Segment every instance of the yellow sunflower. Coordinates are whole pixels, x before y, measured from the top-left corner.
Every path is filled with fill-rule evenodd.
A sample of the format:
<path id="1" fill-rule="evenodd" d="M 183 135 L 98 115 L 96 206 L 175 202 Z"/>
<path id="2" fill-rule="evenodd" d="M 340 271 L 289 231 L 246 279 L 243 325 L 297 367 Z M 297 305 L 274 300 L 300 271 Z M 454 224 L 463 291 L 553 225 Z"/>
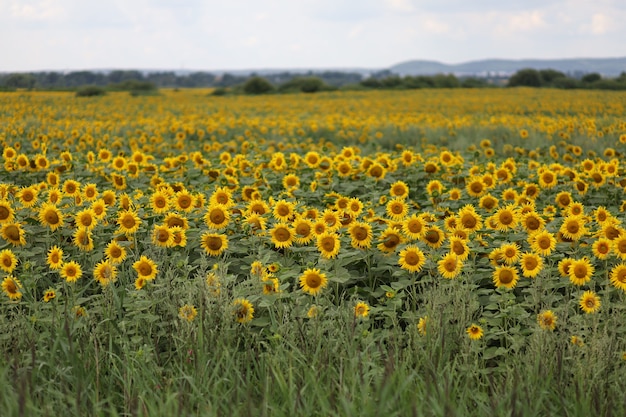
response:
<path id="1" fill-rule="evenodd" d="M 167 213 L 170 207 L 170 198 L 168 193 L 161 190 L 157 190 L 151 195 L 150 200 L 150 205 L 153 212 L 158 214 Z"/>
<path id="2" fill-rule="evenodd" d="M 460 225 L 464 228 L 470 231 L 475 231 L 479 230 L 482 226 L 482 220 L 481 216 L 477 214 L 473 205 L 466 205 L 458 211 L 457 216 Z"/>
<path id="3" fill-rule="evenodd" d="M 16 255 L 9 249 L 5 249 L 0 252 L 0 269 L 10 274 L 14 270 L 17 265 L 18 261 Z"/>
<path id="4" fill-rule="evenodd" d="M 403 198 L 397 197 L 388 201 L 386 205 L 386 213 L 388 217 L 395 221 L 401 221 L 407 216 L 408 212 L 408 206 Z"/>
<path id="5" fill-rule="evenodd" d="M 535 278 L 543 269 L 543 259 L 538 254 L 531 252 L 527 252 L 523 254 L 522 253 L 520 261 L 523 276 L 531 278 Z"/>
<path id="6" fill-rule="evenodd" d="M 287 201 L 283 199 L 277 201 L 274 206 L 272 213 L 274 217 L 278 220 L 282 222 L 287 222 L 293 220 L 295 213 L 295 203 Z"/>
<path id="7" fill-rule="evenodd" d="M 391 184 L 389 192 L 392 197 L 405 199 L 408 197 L 409 193 L 409 188 L 407 184 L 405 182 L 401 181 L 397 181 L 392 184 Z"/>
<path id="8" fill-rule="evenodd" d="M 550 310 L 546 310 L 537 315 L 537 321 L 539 325 L 543 330 L 547 330 L 552 331 L 556 328 L 557 318 L 555 314 Z"/>
<path id="9" fill-rule="evenodd" d="M 611 269 L 610 276 L 610 281 L 613 286 L 625 292 L 626 292 L 626 264 L 618 264 Z"/>
<path id="10" fill-rule="evenodd" d="M 530 234 L 528 240 L 532 250 L 536 253 L 542 256 L 549 256 L 553 252 L 556 247 L 556 239 L 553 234 L 545 230 L 541 230 L 541 231 Z"/>
<path id="11" fill-rule="evenodd" d="M 158 272 L 158 268 L 156 264 L 153 260 L 149 258 L 144 255 L 142 255 L 139 260 L 135 261 L 132 266 L 137 273 L 138 277 L 148 281 L 154 280 Z"/>
<path id="12" fill-rule="evenodd" d="M 412 214 L 409 218 L 405 219 L 402 225 L 402 231 L 408 239 L 413 240 L 421 239 L 424 235 L 426 231 L 426 223 L 422 217 Z"/>
<path id="13" fill-rule="evenodd" d="M 103 260 L 98 262 L 94 268 L 93 273 L 94 279 L 104 287 L 116 281 L 118 272 L 116 267 L 109 260 Z"/>
<path id="14" fill-rule="evenodd" d="M 512 205 L 507 205 L 498 209 L 494 215 L 491 218 L 493 221 L 496 229 L 500 231 L 507 231 L 515 228 L 519 220 L 517 212 L 515 206 L 511 204 Z"/>
<path id="15" fill-rule="evenodd" d="M 153 244 L 159 247 L 166 248 L 175 246 L 175 237 L 174 233 L 171 228 L 166 225 L 159 225 L 155 224 L 153 228 L 151 239 Z"/>
<path id="16" fill-rule="evenodd" d="M 597 259 L 604 260 L 608 258 L 611 252 L 612 246 L 612 242 L 608 239 L 604 237 L 599 237 L 592 245 L 592 250 L 593 254 Z"/>
<path id="17" fill-rule="evenodd" d="M 591 291 L 585 291 L 582 295 L 579 302 L 580 307 L 585 313 L 589 314 L 596 313 L 600 309 L 601 305 L 601 301 L 599 296 L 595 292 Z"/>
<path id="18" fill-rule="evenodd" d="M 510 289 L 515 287 L 519 278 L 518 273 L 516 268 L 511 266 L 496 266 L 495 270 L 493 273 L 493 282 L 497 288 L 505 287 Z"/>
<path id="19" fill-rule="evenodd" d="M 426 230 L 422 238 L 423 241 L 430 247 L 434 249 L 440 248 L 443 244 L 445 240 L 445 234 L 439 227 L 435 225 L 430 225 Z"/>
<path id="20" fill-rule="evenodd" d="M 364 318 L 368 316 L 370 311 L 370 307 L 367 303 L 360 301 L 358 302 L 357 302 L 354 308 L 354 314 L 356 318 Z"/>
<path id="21" fill-rule="evenodd" d="M 26 244 L 25 235 L 25 231 L 21 227 L 20 223 L 3 223 L 0 229 L 0 234 L 4 240 L 10 243 L 14 246 L 23 246 Z"/>
<path id="22" fill-rule="evenodd" d="M 463 267 L 463 263 L 453 252 L 449 252 L 438 261 L 438 270 L 442 277 L 448 279 L 453 279 L 459 275 Z"/>
<path id="23" fill-rule="evenodd" d="M 136 232 L 139 228 L 142 222 L 137 213 L 134 210 L 130 209 L 128 210 L 123 210 L 118 214 L 117 223 L 119 226 L 119 232 L 127 234 L 132 234 Z"/>
<path id="24" fill-rule="evenodd" d="M 219 230 L 224 228 L 229 225 L 230 219 L 230 214 L 226 206 L 215 204 L 210 204 L 207 208 L 207 212 L 205 213 L 204 218 L 205 223 L 209 228 Z"/>
<path id="25" fill-rule="evenodd" d="M 626 234 L 622 233 L 619 237 L 615 238 L 612 242 L 613 242 L 612 248 L 613 246 L 613 251 L 617 257 L 618 257 L 622 260 L 626 260 Z"/>
<path id="26" fill-rule="evenodd" d="M 75 218 L 75 223 L 77 227 L 83 228 L 88 230 L 92 230 L 96 226 L 97 222 L 96 216 L 94 212 L 90 209 L 83 209 L 76 213 Z"/>
<path id="27" fill-rule="evenodd" d="M 376 247 L 381 251 L 387 253 L 393 253 L 396 249 L 403 241 L 402 237 L 396 229 L 389 227 L 382 232 L 379 238 L 380 243 Z"/>
<path id="28" fill-rule="evenodd" d="M 205 232 L 201 237 L 201 246 L 206 252 L 208 254 L 212 256 L 218 256 L 225 252 L 228 247 L 228 237 L 223 234 L 218 234 L 209 232 Z"/>
<path id="29" fill-rule="evenodd" d="M 519 246 L 514 243 L 506 243 L 502 244 L 500 248 L 502 257 L 504 261 L 507 265 L 513 265 L 519 260 L 520 256 Z"/>
<path id="30" fill-rule="evenodd" d="M 574 259 L 569 266 L 568 271 L 568 275 L 571 283 L 578 286 L 581 286 L 590 281 L 591 278 L 595 271 L 594 266 L 590 262 L 590 260 L 584 257 L 579 259 Z"/>
<path id="31" fill-rule="evenodd" d="M 184 189 L 177 192 L 172 198 L 174 207 L 179 211 L 186 212 L 193 210 L 194 206 L 194 198 L 192 194 Z"/>
<path id="32" fill-rule="evenodd" d="M 1 286 L 3 291 L 10 299 L 14 301 L 18 301 L 21 299 L 22 295 L 21 289 L 22 285 L 19 280 L 12 276 L 8 276 L 3 279 Z"/>
<path id="33" fill-rule="evenodd" d="M 310 268 L 305 270 L 302 274 L 299 279 L 299 284 L 303 291 L 309 294 L 314 296 L 318 294 L 321 290 L 327 286 L 328 281 L 326 275 L 318 269 Z"/>
<path id="34" fill-rule="evenodd" d="M 90 251 L 94 249 L 94 245 L 92 236 L 90 230 L 80 227 L 75 230 L 73 237 L 73 244 L 77 247 L 82 251 L 86 251 L 86 252 Z"/>
<path id="35" fill-rule="evenodd" d="M 399 258 L 398 262 L 402 269 L 404 269 L 410 272 L 419 272 L 423 267 L 425 263 L 426 258 L 423 252 L 416 246 L 408 246 L 399 252 Z"/>
<path id="36" fill-rule="evenodd" d="M 373 234 L 371 225 L 367 223 L 363 222 L 355 222 L 350 225 L 348 230 L 351 238 L 351 244 L 354 248 L 363 249 L 368 249 L 371 247 Z"/>
<path id="37" fill-rule="evenodd" d="M 51 301 L 52 299 L 56 298 L 56 292 L 54 289 L 50 288 L 46 290 L 45 289 L 43 297 L 43 301 L 47 303 Z"/>
<path id="38" fill-rule="evenodd" d="M 82 269 L 80 265 L 75 261 L 64 262 L 61 267 L 60 272 L 61 277 L 63 277 L 67 282 L 71 283 L 75 282 L 82 277 Z"/>
<path id="39" fill-rule="evenodd" d="M 331 259 L 335 258 L 338 254 L 341 246 L 340 240 L 338 235 L 333 232 L 325 232 L 317 237 L 317 247 L 322 257 L 327 259 Z"/>
<path id="40" fill-rule="evenodd" d="M 455 235 L 452 235 L 449 240 L 449 244 L 450 252 L 457 256 L 460 261 L 465 261 L 469 256 L 470 250 L 465 239 Z M 464 231 L 466 229 L 459 229 Z M 456 233 L 459 230 L 455 230 Z"/>
<path id="41" fill-rule="evenodd" d="M 252 304 L 247 299 L 241 298 L 237 298 L 233 303 L 234 310 L 233 313 L 237 322 L 243 324 L 250 322 L 253 318 L 254 309 Z"/>
<path id="42" fill-rule="evenodd" d="M 480 326 L 475 324 L 471 324 L 466 330 L 466 332 L 468 336 L 471 340 L 478 340 L 482 338 L 484 334 L 483 330 Z"/>
<path id="43" fill-rule="evenodd" d="M 284 223 L 277 223 L 270 231 L 271 240 L 273 244 L 276 248 L 287 248 L 293 246 L 294 236 L 294 231 L 288 224 Z"/>

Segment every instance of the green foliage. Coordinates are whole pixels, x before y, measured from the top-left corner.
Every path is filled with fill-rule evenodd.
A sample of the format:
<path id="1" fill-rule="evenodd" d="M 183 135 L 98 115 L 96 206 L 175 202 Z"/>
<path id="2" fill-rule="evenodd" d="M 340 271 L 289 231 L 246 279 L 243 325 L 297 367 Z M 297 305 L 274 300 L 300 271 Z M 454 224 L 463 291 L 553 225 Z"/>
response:
<path id="1" fill-rule="evenodd" d="M 33 89 L 36 83 L 36 79 L 32 75 L 23 73 L 12 73 L 5 77 L 3 83 L 6 88 L 11 89 Z"/>
<path id="2" fill-rule="evenodd" d="M 318 77 L 296 77 L 279 86 L 278 91 L 283 92 L 295 92 L 312 93 L 331 90 L 331 87 L 324 83 L 322 79 Z"/>
<path id="3" fill-rule="evenodd" d="M 248 79 L 243 85 L 243 92 L 246 94 L 255 95 L 266 94 L 274 91 L 274 86 L 268 81 L 264 78 L 257 76 L 255 76 Z"/>
<path id="4" fill-rule="evenodd" d="M 509 80 L 508 86 L 511 87 L 523 86 L 530 87 L 538 87 L 542 86 L 542 81 L 541 74 L 536 69 L 528 68 L 517 71 Z"/>
<path id="5" fill-rule="evenodd" d="M 581 79 L 581 81 L 584 83 L 590 83 L 588 84 L 594 83 L 601 80 L 602 79 L 601 74 L 593 72 L 595 73 L 591 73 L 584 75 Z"/>
<path id="6" fill-rule="evenodd" d="M 83 97 L 102 96 L 106 94 L 106 90 L 102 87 L 96 86 L 84 86 L 79 88 L 76 92 L 76 96 L 79 97 Z"/>

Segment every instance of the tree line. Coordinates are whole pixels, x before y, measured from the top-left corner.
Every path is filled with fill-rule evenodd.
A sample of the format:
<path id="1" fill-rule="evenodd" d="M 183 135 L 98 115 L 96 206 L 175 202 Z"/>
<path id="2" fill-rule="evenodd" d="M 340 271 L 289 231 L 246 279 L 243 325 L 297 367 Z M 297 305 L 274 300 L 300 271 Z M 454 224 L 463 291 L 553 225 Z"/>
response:
<path id="1" fill-rule="evenodd" d="M 584 88 L 599 89 L 626 90 L 626 71 L 615 78 L 606 78 L 597 73 L 583 74 L 579 77 L 570 76 L 557 70 L 549 69 L 538 70 L 527 68 L 518 71 L 509 77 L 500 76 L 482 77 L 458 77 L 453 74 L 445 74 L 408 76 L 400 76 L 388 70 L 378 71 L 366 76 L 357 72 L 328 71 L 300 73 L 282 72 L 267 74 L 236 75 L 231 73 L 217 74 L 206 72 L 193 72 L 186 74 L 178 74 L 172 71 L 156 72 L 143 72 L 135 70 L 117 70 L 108 72 L 78 71 L 64 73 L 60 72 L 37 72 L 0 74 L 0 90 L 26 89 L 69 90 L 77 91 L 79 95 L 99 95 L 111 91 L 129 91 L 133 94 L 150 94 L 160 88 L 181 88 L 214 87 L 214 95 L 235 94 L 241 93 L 254 94 L 300 92 L 309 93 L 342 89 L 397 89 L 513 87 L 519 86 L 570 89 Z"/>

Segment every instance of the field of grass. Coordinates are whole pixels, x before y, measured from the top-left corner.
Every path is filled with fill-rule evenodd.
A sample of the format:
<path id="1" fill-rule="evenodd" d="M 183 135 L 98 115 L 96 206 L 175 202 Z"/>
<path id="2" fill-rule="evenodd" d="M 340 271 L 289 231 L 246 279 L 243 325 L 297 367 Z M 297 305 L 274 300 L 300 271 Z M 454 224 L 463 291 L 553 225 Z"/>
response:
<path id="1" fill-rule="evenodd" d="M 215 97 L 202 90 L 163 91 L 160 95 L 132 97 L 125 93 L 82 99 L 68 93 L 20 92 L 0 94 L 0 282 L 0 407 L 2 415 L 197 416 L 465 416 L 504 415 L 620 416 L 626 414 L 626 166 L 626 93 L 517 89 L 344 92 L 257 97 L 235 96 Z"/>

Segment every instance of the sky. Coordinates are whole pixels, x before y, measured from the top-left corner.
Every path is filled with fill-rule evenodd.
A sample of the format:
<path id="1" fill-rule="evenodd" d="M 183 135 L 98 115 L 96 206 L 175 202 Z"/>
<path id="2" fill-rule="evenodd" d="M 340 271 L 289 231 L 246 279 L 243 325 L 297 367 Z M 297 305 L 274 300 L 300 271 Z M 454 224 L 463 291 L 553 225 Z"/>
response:
<path id="1" fill-rule="evenodd" d="M 626 57 L 626 0 L 236 0 L 0 0 L 0 72 L 52 70 L 61 71 L 99 69 L 233 70 L 242 69 L 337 69 L 360 68 L 383 69 L 405 61 L 417 59 L 432 60 L 453 64 L 488 58 L 527 59 Z"/>

